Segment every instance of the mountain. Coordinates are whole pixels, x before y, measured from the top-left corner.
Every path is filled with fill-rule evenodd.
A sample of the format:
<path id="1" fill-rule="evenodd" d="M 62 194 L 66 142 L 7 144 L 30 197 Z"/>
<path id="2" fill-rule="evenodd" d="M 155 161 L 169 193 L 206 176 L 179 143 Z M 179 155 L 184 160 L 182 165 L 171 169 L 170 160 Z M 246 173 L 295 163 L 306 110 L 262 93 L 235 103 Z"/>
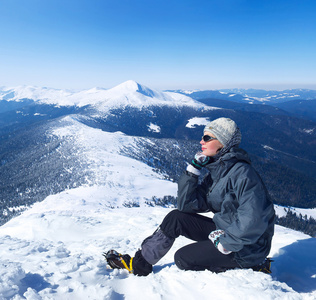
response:
<path id="1" fill-rule="evenodd" d="M 182 106 L 184 105 L 203 108 L 201 104 L 190 97 L 177 93 L 169 92 L 161 92 L 153 90 L 134 81 L 130 80 L 110 89 L 96 88 L 77 92 L 75 91 L 59 90 L 50 88 L 30 87 L 30 86 L 11 88 L 4 88 L 0 89 L 0 104 L 2 99 L 7 102 L 12 101 L 16 101 L 20 102 L 27 99 L 37 103 L 58 106 L 72 106 L 81 107 L 89 105 L 94 107 L 104 112 L 115 107 L 122 107 L 127 106 L 138 107 L 147 107 L 153 105 Z"/>
<path id="2" fill-rule="evenodd" d="M 228 100 L 212 98 L 205 98 L 196 100 L 209 106 L 231 109 L 252 112 L 258 112 L 266 114 L 279 115 L 289 116 L 299 118 L 316 122 L 316 100 L 294 100 L 278 103 L 280 102 L 267 102 L 259 104 L 241 102 L 237 102 Z"/>
<path id="3" fill-rule="evenodd" d="M 109 111 L 129 109 L 134 109 L 136 112 L 147 109 L 151 106 L 160 107 L 168 107 L 176 110 L 184 108 L 192 108 L 196 110 L 209 110 L 212 109 L 186 96 L 175 93 L 165 93 L 152 90 L 135 82 L 130 80 L 108 90 L 98 88 L 77 92 L 72 92 L 46 88 L 30 87 L 2 88 L 0 91 L 0 139 L 4 140 L 13 132 L 30 125 L 48 121 L 63 116 L 71 114 L 79 114 L 90 118 L 105 119 L 113 116 Z"/>
<path id="4" fill-rule="evenodd" d="M 198 100 L 210 98 L 211 99 L 219 99 L 237 102 L 241 103 L 258 104 L 267 104 L 280 103 L 295 100 L 316 100 L 316 90 L 300 89 L 296 89 L 280 91 L 269 90 L 269 91 L 264 90 L 252 89 L 224 89 L 222 90 L 175 90 L 173 91 L 183 94 L 188 95 L 192 98 Z"/>
<path id="5" fill-rule="evenodd" d="M 4 223 L 21 209 L 50 195 L 78 186 L 100 182 L 95 176 L 95 168 L 91 169 L 93 165 L 80 150 L 84 145 L 76 143 L 84 138 L 76 135 L 64 136 L 55 135 L 51 132 L 61 131 L 71 126 L 83 136 L 89 136 L 89 130 L 86 134 L 79 128 L 96 129 L 115 134 L 119 132 L 125 134 L 126 138 L 119 138 L 124 141 L 133 136 L 134 145 L 124 145 L 121 152 L 126 156 L 145 163 L 172 181 L 177 181 L 184 168 L 194 153 L 200 149 L 199 141 L 203 127 L 210 120 L 223 116 L 233 118 L 240 127 L 243 135 L 242 147 L 248 151 L 256 168 L 263 178 L 276 203 L 284 205 L 309 208 L 316 206 L 315 198 L 316 190 L 315 180 L 316 176 L 314 143 L 316 123 L 292 117 L 283 112 L 279 115 L 274 108 L 259 112 L 228 108 L 215 107 L 208 103 L 204 104 L 180 94 L 157 92 L 132 81 L 128 81 L 112 89 L 94 89 L 95 93 L 79 92 L 83 98 L 73 98 L 75 105 L 60 105 L 71 102 L 56 98 L 40 97 L 47 89 L 28 96 L 33 99 L 25 100 L 17 99 L 13 90 L 0 103 L 24 103 L 21 107 L 0 113 L 0 209 L 1 223 Z M 114 96 L 116 100 L 108 99 L 109 95 Z M 94 142 L 86 140 L 85 146 Z M 84 100 L 83 94 L 89 95 Z M 59 91 L 60 95 L 67 93 Z"/>
<path id="6" fill-rule="evenodd" d="M 292 100 L 294 101 L 282 102 L 284 103 L 273 104 L 273 106 L 278 108 L 291 114 L 291 115 L 299 117 L 299 118 L 311 120 L 311 121 L 316 122 L 316 100 L 303 101 L 301 100 Z"/>
<path id="7" fill-rule="evenodd" d="M 304 89 L 296 89 L 284 90 L 280 91 L 274 90 L 250 89 L 230 89 L 226 90 L 221 90 L 221 92 L 231 93 L 235 93 L 241 95 L 247 99 L 251 102 L 252 100 L 259 101 L 265 103 L 280 103 L 295 100 L 312 100 L 316 99 L 316 90 Z"/>
<path id="8" fill-rule="evenodd" d="M 56 91 L 37 88 L 32 96 L 33 89 L 11 89 L 6 95 L 3 91 L 1 96 L 7 100 L 0 101 L 0 108 L 4 101 L 6 109 L 12 108 L 0 114 L 0 211 L 0 223 L 2 224 L 26 206 L 43 199 L 49 195 L 57 193 L 67 189 L 86 184 L 94 184 L 101 179 L 94 177 L 95 172 L 89 159 L 85 158 L 81 150 L 82 144 L 75 144 L 76 136 L 67 137 L 50 134 L 59 128 L 64 128 L 71 123 L 81 132 L 80 127 L 108 129 L 109 132 L 130 131 L 133 136 L 145 131 L 150 135 L 156 134 L 157 128 L 153 121 L 154 116 L 148 107 L 155 105 L 166 112 L 171 109 L 169 113 L 171 119 L 175 111 L 180 117 L 182 109 L 203 110 L 203 105 L 185 96 L 171 93 L 162 93 L 151 90 L 132 81 L 128 81 L 110 90 L 102 90 L 98 89 L 81 92 L 71 95 L 67 92 L 59 91 L 57 95 L 66 95 L 68 99 L 56 97 Z M 138 128 L 136 123 L 143 123 L 142 117 L 146 117 L 148 121 Z M 145 116 L 141 115 L 138 119 L 136 114 L 145 111 Z M 146 153 L 146 143 L 142 141 L 144 145 L 142 149 Z M 141 156 L 143 160 L 147 160 L 145 154 Z M 148 159 L 148 163 L 156 161 Z M 149 148 L 152 142 L 147 142 Z M 22 99 L 18 97 L 29 97 Z M 92 144 L 88 140 L 87 144 Z"/>

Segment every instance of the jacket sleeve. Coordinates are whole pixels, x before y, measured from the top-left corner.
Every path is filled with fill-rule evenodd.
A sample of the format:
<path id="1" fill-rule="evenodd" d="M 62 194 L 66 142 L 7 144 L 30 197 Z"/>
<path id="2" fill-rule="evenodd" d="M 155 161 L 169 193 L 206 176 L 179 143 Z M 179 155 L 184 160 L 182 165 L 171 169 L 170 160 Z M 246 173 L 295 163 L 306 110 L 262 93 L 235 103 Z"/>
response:
<path id="1" fill-rule="evenodd" d="M 205 177 L 201 184 L 198 183 L 198 176 L 194 175 L 189 172 L 184 172 L 180 178 L 178 184 L 178 193 L 177 202 L 178 210 L 184 212 L 191 213 L 206 212 L 211 210 L 207 203 L 207 194 L 209 183 L 211 180 L 210 176 Z"/>
<path id="2" fill-rule="evenodd" d="M 249 245 L 257 242 L 257 240 L 261 237 L 268 227 L 271 219 L 274 215 L 273 205 L 267 197 L 266 189 L 260 178 L 255 171 L 251 171 L 247 176 L 242 176 L 238 178 L 234 184 L 234 193 L 239 205 L 231 223 L 224 224 L 219 224 L 220 216 L 221 212 L 214 216 L 214 220 L 218 227 L 225 231 L 225 235 L 220 237 L 220 241 L 224 248 L 231 251 L 236 252 L 240 251 L 244 245 Z M 222 211 L 225 210 L 225 204 L 223 203 Z"/>

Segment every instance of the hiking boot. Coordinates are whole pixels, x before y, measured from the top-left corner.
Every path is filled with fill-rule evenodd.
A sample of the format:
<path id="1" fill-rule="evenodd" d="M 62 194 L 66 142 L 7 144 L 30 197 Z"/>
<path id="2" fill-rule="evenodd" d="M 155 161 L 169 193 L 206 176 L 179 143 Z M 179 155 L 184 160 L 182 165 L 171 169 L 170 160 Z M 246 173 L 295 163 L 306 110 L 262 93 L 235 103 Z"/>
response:
<path id="1" fill-rule="evenodd" d="M 113 270 L 114 269 L 125 269 L 129 271 L 129 273 L 133 273 L 132 262 L 133 260 L 134 259 L 129 256 L 131 255 L 125 254 L 123 255 L 114 250 L 109 250 L 108 252 L 104 253 L 103 254 L 107 262 Z"/>
<path id="2" fill-rule="evenodd" d="M 267 274 L 271 274 L 272 273 L 271 268 L 271 262 L 273 262 L 273 260 L 269 258 L 266 258 L 262 263 L 256 266 L 255 266 L 251 268 L 255 271 L 262 272 Z"/>

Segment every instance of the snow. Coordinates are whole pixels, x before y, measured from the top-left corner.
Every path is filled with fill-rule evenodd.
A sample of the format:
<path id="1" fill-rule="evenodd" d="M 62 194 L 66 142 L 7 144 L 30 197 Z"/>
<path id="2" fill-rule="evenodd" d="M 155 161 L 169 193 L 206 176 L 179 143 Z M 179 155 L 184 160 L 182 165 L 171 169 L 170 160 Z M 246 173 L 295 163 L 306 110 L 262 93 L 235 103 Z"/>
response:
<path id="1" fill-rule="evenodd" d="M 199 90 L 181 90 L 182 93 L 187 94 L 191 94 Z"/>
<path id="2" fill-rule="evenodd" d="M 73 144 L 77 152 L 75 154 L 88 166 L 90 175 L 89 179 L 92 185 L 97 185 L 96 189 L 102 189 L 102 197 L 101 202 L 106 202 L 108 206 L 121 206 L 128 202 L 134 202 L 140 205 L 153 196 L 162 197 L 166 195 L 176 196 L 176 184 L 169 181 L 163 180 L 164 175 L 156 172 L 150 167 L 145 164 L 121 154 L 125 148 L 131 151 L 137 151 L 137 145 L 138 141 L 146 142 L 147 138 L 134 137 L 128 136 L 120 132 L 109 133 L 98 129 L 92 128 L 77 121 L 75 117 L 67 116 L 60 120 L 60 125 L 53 129 L 49 134 L 64 139 Z M 163 189 L 160 188 L 163 184 Z"/>
<path id="3" fill-rule="evenodd" d="M 260 102 L 270 101 L 269 100 L 267 97 L 253 97 L 255 96 L 251 97 L 253 99 L 251 100 L 256 100 Z"/>
<path id="4" fill-rule="evenodd" d="M 147 236 L 151 235 L 172 208 L 148 207 L 145 202 L 153 196 L 176 195 L 177 184 L 164 180 L 164 176 L 143 163 L 123 155 L 124 149 L 131 149 L 137 152 L 137 142 L 146 142 L 146 138 L 127 136 L 120 132 L 108 133 L 82 124 L 73 115 L 61 119 L 47 134 L 72 143 L 77 152 L 73 154 L 79 157 L 83 163 L 88 165 L 91 173 L 89 184 L 48 196 L 44 201 L 35 204 L 30 208 L 0 227 L 0 299 L 27 299 L 31 300 L 40 299 L 114 299 L 138 300 L 147 299 L 181 300 L 192 299 L 308 299 L 316 299 L 316 240 L 305 234 L 277 226 L 270 255 L 275 260 L 272 265 L 272 276 L 247 269 L 243 270 L 232 270 L 219 274 L 208 271 L 181 271 L 174 265 L 173 258 L 175 251 L 191 241 L 182 237 L 178 238 L 170 251 L 154 268 L 153 273 L 146 277 L 136 277 L 123 270 L 113 270 L 108 267 L 102 255 L 104 251 L 112 249 L 133 255 Z M 137 203 L 139 207 L 128 208 L 123 206 L 127 203 Z M 200 125 L 203 120 L 194 120 Z"/>
<path id="5" fill-rule="evenodd" d="M 304 132 L 308 134 L 312 134 L 314 132 L 315 128 L 311 128 L 313 129 L 303 129 L 303 133 Z"/>
<path id="6" fill-rule="evenodd" d="M 262 145 L 264 149 L 269 150 L 275 150 L 275 149 L 267 145 Z"/>
<path id="7" fill-rule="evenodd" d="M 316 208 L 310 209 L 299 208 L 293 207 L 286 207 L 278 205 L 273 206 L 275 207 L 276 214 L 280 217 L 282 217 L 286 216 L 288 210 L 289 210 L 293 213 L 294 213 L 298 216 L 302 215 L 303 217 L 306 216 L 307 216 L 307 218 L 311 217 L 314 219 L 316 219 Z"/>
<path id="8" fill-rule="evenodd" d="M 86 187 L 69 190 L 46 198 L 43 202 L 34 204 L 32 208 L 0 227 L 0 299 L 128 299 L 132 300 L 147 299 L 239 299 L 315 299 L 316 295 L 315 283 L 316 265 L 315 252 L 316 240 L 304 234 L 278 226 L 277 227 L 270 256 L 275 258 L 272 269 L 272 276 L 250 270 L 233 270 L 218 274 L 207 271 L 196 272 L 179 270 L 173 263 L 173 255 L 177 249 L 191 242 L 183 237 L 178 238 L 170 251 L 154 268 L 154 272 L 147 277 L 136 277 L 123 270 L 113 270 L 108 267 L 101 253 L 112 248 L 131 255 L 140 247 L 142 240 L 152 233 L 171 209 L 159 207 L 119 208 L 112 209 L 103 201 L 106 191 L 99 187 Z"/>
<path id="9" fill-rule="evenodd" d="M 160 126 L 156 125 L 157 124 L 150 123 L 148 126 L 148 131 L 157 132 L 155 133 L 160 133 L 161 131 L 161 130 Z"/>
<path id="10" fill-rule="evenodd" d="M 187 124 L 186 125 L 187 128 L 195 128 L 195 126 L 204 126 L 208 123 L 210 122 L 209 118 L 196 117 L 194 118 L 189 119 Z"/>
<path id="11" fill-rule="evenodd" d="M 50 88 L 45 88 L 28 86 L 12 87 L 0 91 L 0 100 L 14 101 L 18 101 L 22 99 L 31 99 L 38 102 L 48 104 L 60 106 L 75 106 L 82 107 L 88 105 L 92 105 L 101 111 L 105 112 L 112 108 L 128 106 L 139 107 L 139 108 L 154 105 L 165 105 L 178 107 L 187 106 L 194 107 L 198 109 L 209 109 L 207 106 L 200 103 L 185 95 L 172 92 L 162 92 L 153 90 L 132 80 L 129 80 L 118 85 L 110 89 L 94 88 L 88 90 L 76 91 L 62 90 Z"/>

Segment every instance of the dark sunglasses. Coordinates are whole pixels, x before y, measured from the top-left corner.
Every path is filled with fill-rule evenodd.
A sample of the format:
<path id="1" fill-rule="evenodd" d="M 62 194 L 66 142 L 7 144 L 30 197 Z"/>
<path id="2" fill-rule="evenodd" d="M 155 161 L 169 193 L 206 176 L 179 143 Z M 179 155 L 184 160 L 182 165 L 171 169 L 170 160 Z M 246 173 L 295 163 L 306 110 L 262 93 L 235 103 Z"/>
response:
<path id="1" fill-rule="evenodd" d="M 208 142 L 213 140 L 217 140 L 217 138 L 212 137 L 208 135 L 204 135 L 203 137 L 202 135 L 202 139 L 204 142 Z"/>

